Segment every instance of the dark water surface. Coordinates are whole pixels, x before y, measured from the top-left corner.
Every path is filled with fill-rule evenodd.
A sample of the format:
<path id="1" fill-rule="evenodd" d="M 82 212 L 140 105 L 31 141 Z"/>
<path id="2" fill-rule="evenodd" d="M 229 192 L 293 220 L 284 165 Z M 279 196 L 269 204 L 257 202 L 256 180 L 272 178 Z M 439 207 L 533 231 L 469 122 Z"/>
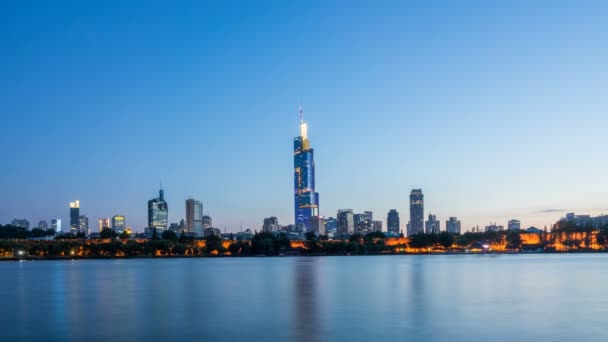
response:
<path id="1" fill-rule="evenodd" d="M 608 255 L 589 254 L 581 255 L 431 256 L 411 256 L 160 259 L 0 262 L 0 341 L 7 341 L 268 341 L 594 341 L 608 341 Z"/>

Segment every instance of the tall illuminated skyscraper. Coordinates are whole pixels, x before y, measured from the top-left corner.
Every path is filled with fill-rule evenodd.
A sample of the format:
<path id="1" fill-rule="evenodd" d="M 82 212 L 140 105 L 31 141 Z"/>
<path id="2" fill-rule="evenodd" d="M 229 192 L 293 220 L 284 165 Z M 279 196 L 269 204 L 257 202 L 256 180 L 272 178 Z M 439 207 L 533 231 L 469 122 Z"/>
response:
<path id="1" fill-rule="evenodd" d="M 186 217 L 187 231 L 193 233 L 194 233 L 198 236 L 203 236 L 203 206 L 202 202 L 192 199 L 188 199 L 186 202 Z"/>
<path id="2" fill-rule="evenodd" d="M 159 191 L 159 197 L 148 201 L 148 228 L 157 230 L 162 231 L 166 230 L 168 225 L 168 206 L 164 199 L 164 192 L 161 187 Z"/>
<path id="3" fill-rule="evenodd" d="M 79 230 L 80 222 L 80 216 L 79 207 L 80 205 L 79 200 L 75 200 L 77 201 L 70 202 L 70 225 L 69 227 L 72 234 L 76 235 Z"/>
<path id="4" fill-rule="evenodd" d="M 407 234 L 409 235 L 424 233 L 424 197 L 421 189 L 412 189 L 410 196 L 410 221 Z"/>
<path id="5" fill-rule="evenodd" d="M 314 152 L 310 145 L 307 135 L 307 125 L 303 120 L 303 115 L 301 107 L 300 110 L 300 135 L 294 139 L 294 184 L 295 222 L 296 226 L 304 226 L 306 231 L 310 231 L 310 218 L 319 216 L 319 196 L 315 189 L 315 175 Z"/>

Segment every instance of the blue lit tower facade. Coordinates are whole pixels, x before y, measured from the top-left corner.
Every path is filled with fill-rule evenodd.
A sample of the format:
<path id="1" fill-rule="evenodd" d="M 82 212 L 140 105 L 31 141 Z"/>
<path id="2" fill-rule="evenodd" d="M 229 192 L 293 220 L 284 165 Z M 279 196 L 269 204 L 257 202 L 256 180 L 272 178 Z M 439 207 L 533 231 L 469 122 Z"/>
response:
<path id="1" fill-rule="evenodd" d="M 296 226 L 304 226 L 306 231 L 310 231 L 310 218 L 319 216 L 319 196 L 315 189 L 315 175 L 314 152 L 310 145 L 307 135 L 307 124 L 303 121 L 302 110 L 300 107 L 300 135 L 294 139 L 294 191 L 295 213 L 295 221 Z"/>

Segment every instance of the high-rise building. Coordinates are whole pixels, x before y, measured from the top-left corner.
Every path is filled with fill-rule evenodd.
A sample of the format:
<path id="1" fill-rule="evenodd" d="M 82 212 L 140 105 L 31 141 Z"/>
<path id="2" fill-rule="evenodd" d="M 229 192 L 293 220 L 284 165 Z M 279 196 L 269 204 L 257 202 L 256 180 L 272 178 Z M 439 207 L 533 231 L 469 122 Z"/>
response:
<path id="1" fill-rule="evenodd" d="M 400 223 L 399 214 L 397 210 L 396 209 L 392 209 L 388 212 L 387 219 L 387 231 L 390 236 L 398 236 L 400 233 Z"/>
<path id="2" fill-rule="evenodd" d="M 179 231 L 182 232 L 187 232 L 187 226 L 185 220 L 182 218 L 180 221 L 179 225 L 178 228 L 179 226 Z"/>
<path id="3" fill-rule="evenodd" d="M 126 226 L 125 217 L 121 215 L 114 215 L 112 218 L 112 228 L 116 233 L 120 234 L 124 232 Z"/>
<path id="4" fill-rule="evenodd" d="M 337 227 L 337 222 L 336 218 L 331 217 L 327 217 L 329 218 L 325 219 L 325 234 L 336 233 Z"/>
<path id="5" fill-rule="evenodd" d="M 110 219 L 108 218 L 100 218 L 98 221 L 99 229 L 100 233 L 103 229 L 110 229 L 111 227 L 110 223 Z"/>
<path id="6" fill-rule="evenodd" d="M 280 230 L 279 222 L 277 218 L 275 217 L 271 217 L 269 218 L 265 218 L 263 222 L 262 232 L 274 232 Z"/>
<path id="7" fill-rule="evenodd" d="M 426 232 L 426 234 L 436 234 L 440 233 L 440 221 L 437 220 L 436 215 L 430 214 L 429 213 L 428 219 L 425 224 Z"/>
<path id="8" fill-rule="evenodd" d="M 314 234 L 321 235 L 325 235 L 326 233 L 325 229 L 324 218 L 320 216 L 315 216 L 310 218 L 309 232 L 316 233 Z"/>
<path id="9" fill-rule="evenodd" d="M 354 217 L 352 209 L 340 209 L 337 214 L 337 234 L 341 236 L 341 237 L 354 234 Z"/>
<path id="10" fill-rule="evenodd" d="M 488 232 L 492 231 L 495 232 L 502 231 L 504 230 L 504 226 L 500 225 L 498 225 L 495 223 L 490 223 L 489 225 L 485 227 L 485 231 Z"/>
<path id="11" fill-rule="evenodd" d="M 450 217 L 446 222 L 446 228 L 447 232 L 456 234 L 460 234 L 461 232 L 461 222 L 455 217 Z"/>
<path id="12" fill-rule="evenodd" d="M 24 228 L 27 230 L 29 230 L 30 226 L 30 224 L 28 220 L 26 219 L 16 219 L 16 218 L 12 220 L 11 225 L 17 227 Z"/>
<path id="13" fill-rule="evenodd" d="M 382 221 L 378 220 L 374 220 L 372 225 L 373 227 L 373 232 L 382 232 Z"/>
<path id="14" fill-rule="evenodd" d="M 51 222 L 51 229 L 55 231 L 57 233 L 61 232 L 62 226 L 62 224 L 61 219 L 52 219 Z"/>
<path id="15" fill-rule="evenodd" d="M 69 229 L 70 227 L 70 232 L 75 235 L 78 231 L 80 222 L 79 221 L 80 214 L 79 210 L 80 206 L 79 200 L 75 200 L 77 201 L 70 202 L 70 224 Z"/>
<path id="16" fill-rule="evenodd" d="M 163 231 L 167 229 L 168 223 L 168 207 L 167 203 L 164 199 L 164 192 L 161 187 L 159 191 L 159 197 L 148 201 L 148 229 L 151 230 L 155 229 L 158 231 Z"/>
<path id="17" fill-rule="evenodd" d="M 39 221 L 38 225 L 38 229 L 47 230 L 48 228 L 48 226 L 47 221 L 43 220 L 42 220 L 40 221 Z"/>
<path id="18" fill-rule="evenodd" d="M 78 232 L 81 232 L 88 233 L 89 227 L 89 221 L 88 217 L 84 215 L 80 215 L 79 217 L 79 221 Z"/>
<path id="19" fill-rule="evenodd" d="M 187 199 L 186 202 L 186 223 L 188 232 L 194 233 L 198 236 L 203 236 L 204 227 L 203 224 L 203 206 L 202 202 L 192 199 Z"/>
<path id="20" fill-rule="evenodd" d="M 521 228 L 521 224 L 519 220 L 513 219 L 509 221 L 508 222 L 508 229 L 511 230 L 520 230 Z"/>
<path id="21" fill-rule="evenodd" d="M 203 228 L 211 228 L 212 226 L 212 218 L 210 216 L 204 215 L 202 219 L 203 224 Z"/>
<path id="22" fill-rule="evenodd" d="M 371 232 L 373 228 L 373 215 L 371 211 L 366 211 L 362 214 L 353 214 L 354 227 L 355 233 L 364 235 Z"/>
<path id="23" fill-rule="evenodd" d="M 309 232 L 310 224 L 310 217 L 319 216 L 319 195 L 315 190 L 315 173 L 314 152 L 310 145 L 307 135 L 307 124 L 303 121 L 302 110 L 300 107 L 300 135 L 294 139 L 294 200 L 295 208 L 294 213 L 296 226 L 303 225 Z"/>
<path id="24" fill-rule="evenodd" d="M 408 234 L 409 235 L 424 233 L 424 197 L 421 189 L 412 189 L 410 196 L 410 220 Z"/>

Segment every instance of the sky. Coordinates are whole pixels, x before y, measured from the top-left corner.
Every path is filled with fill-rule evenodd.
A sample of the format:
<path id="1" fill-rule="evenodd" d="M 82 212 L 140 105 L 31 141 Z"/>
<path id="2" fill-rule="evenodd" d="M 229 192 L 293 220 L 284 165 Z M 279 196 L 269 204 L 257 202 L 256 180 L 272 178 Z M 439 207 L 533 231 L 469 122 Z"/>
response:
<path id="1" fill-rule="evenodd" d="M 425 215 L 436 214 L 445 230 L 445 219 L 457 215 L 464 230 L 494 222 L 505 225 L 510 218 L 521 219 L 523 227 L 549 225 L 570 211 L 582 214 L 608 213 L 608 112 L 608 43 L 608 1 L 540 1 L 522 1 L 8 1 L 0 2 L 0 225 L 25 216 L 33 226 L 40 220 L 63 219 L 64 230 L 69 224 L 69 202 L 78 198 L 94 229 L 98 218 L 124 214 L 128 225 L 141 232 L 146 225 L 147 201 L 156 196 L 162 181 L 172 223 L 185 217 L 185 200 L 190 197 L 203 201 L 204 210 L 221 230 L 260 229 L 264 217 L 277 216 L 281 224 L 293 224 L 293 138 L 298 135 L 298 107 L 302 104 L 316 163 L 316 183 L 322 216 L 335 216 L 338 209 L 370 210 L 386 224 L 386 213 L 394 208 L 400 212 L 402 228 L 409 218 L 408 198 L 411 188 L 421 188 L 425 196 Z"/>

